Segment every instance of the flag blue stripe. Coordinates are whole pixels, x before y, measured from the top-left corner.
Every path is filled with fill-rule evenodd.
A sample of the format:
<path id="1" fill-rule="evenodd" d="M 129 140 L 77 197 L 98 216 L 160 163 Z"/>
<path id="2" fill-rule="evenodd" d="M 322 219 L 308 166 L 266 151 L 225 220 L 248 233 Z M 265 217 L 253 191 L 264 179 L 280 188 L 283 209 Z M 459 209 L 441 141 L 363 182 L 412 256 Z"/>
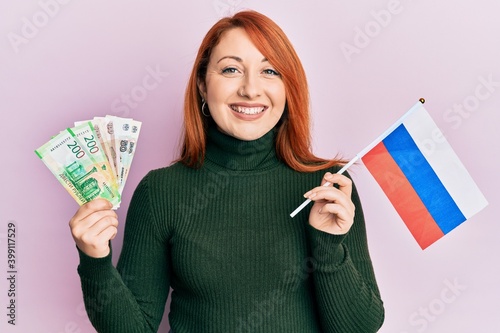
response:
<path id="1" fill-rule="evenodd" d="M 387 149 L 406 177 L 415 190 L 443 233 L 447 233 L 466 220 L 459 208 L 442 183 L 433 169 L 415 143 L 413 139 L 403 124 L 386 137 L 383 141 Z"/>

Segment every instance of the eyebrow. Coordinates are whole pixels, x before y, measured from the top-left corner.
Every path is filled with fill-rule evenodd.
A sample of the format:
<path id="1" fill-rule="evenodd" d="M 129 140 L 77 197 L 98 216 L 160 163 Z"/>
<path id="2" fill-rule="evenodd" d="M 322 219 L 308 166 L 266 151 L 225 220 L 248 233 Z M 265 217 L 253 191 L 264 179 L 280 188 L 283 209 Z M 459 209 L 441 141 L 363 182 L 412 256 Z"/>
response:
<path id="1" fill-rule="evenodd" d="M 242 61 L 243 63 L 243 59 L 237 56 L 225 56 L 221 58 L 216 62 L 218 63 L 225 59 L 232 59 L 236 61 L 241 63 Z M 268 62 L 268 60 L 267 58 L 263 58 L 261 62 Z"/>

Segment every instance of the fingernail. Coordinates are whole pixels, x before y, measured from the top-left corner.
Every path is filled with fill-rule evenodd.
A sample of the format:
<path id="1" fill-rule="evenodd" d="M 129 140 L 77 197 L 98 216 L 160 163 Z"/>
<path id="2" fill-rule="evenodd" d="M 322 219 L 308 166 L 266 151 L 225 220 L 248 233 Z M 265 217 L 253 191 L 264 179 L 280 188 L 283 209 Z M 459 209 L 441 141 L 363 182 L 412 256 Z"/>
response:
<path id="1" fill-rule="evenodd" d="M 312 198 L 316 195 L 316 193 L 311 191 L 309 191 L 303 195 L 305 196 L 303 197 L 311 199 Z"/>

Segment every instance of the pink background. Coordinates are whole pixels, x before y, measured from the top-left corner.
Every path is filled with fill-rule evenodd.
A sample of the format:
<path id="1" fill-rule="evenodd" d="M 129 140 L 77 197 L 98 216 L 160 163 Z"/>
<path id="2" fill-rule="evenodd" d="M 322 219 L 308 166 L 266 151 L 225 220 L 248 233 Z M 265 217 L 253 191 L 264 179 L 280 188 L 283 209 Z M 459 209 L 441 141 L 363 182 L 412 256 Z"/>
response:
<path id="1" fill-rule="evenodd" d="M 60 0 L 22 1 L 4 0 L 0 4 L 0 105 L 2 117 L 2 146 L 0 211 L 0 331 L 54 333 L 94 332 L 86 318 L 76 269 L 78 258 L 67 222 L 78 207 L 33 152 L 53 135 L 73 122 L 107 114 L 131 117 L 144 122 L 138 148 L 119 213 L 122 223 L 134 188 L 148 170 L 168 165 L 177 155 L 183 93 L 196 50 L 204 34 L 219 17 L 242 8 L 256 9 L 271 17 L 283 28 L 295 46 L 308 73 L 314 117 L 314 149 L 319 156 L 330 157 L 338 153 L 351 158 L 422 97 L 427 98 L 426 106 L 490 203 L 488 207 L 425 251 L 420 249 L 376 183 L 361 165 L 351 169 L 363 201 L 373 262 L 386 307 L 386 321 L 380 332 L 391 333 L 436 332 L 499 332 L 500 270 L 498 256 L 500 252 L 498 214 L 500 93 L 500 3 L 495 0 L 432 1 L 428 0 L 313 1 L 295 0 L 264 1 L 220 0 L 196 1 L 76 1 Z M 17 222 L 18 270 L 17 326 L 7 325 L 6 234 L 9 220 Z M 154 89 L 144 90 L 143 79 L 152 71 L 160 71 Z M 121 248 L 121 232 L 114 242 L 116 260 Z M 120 100 L 125 93 L 134 97 L 129 107 Z M 168 325 L 165 321 L 160 332 L 166 332 Z M 455 112 L 460 106 L 465 111 L 460 114 Z"/>

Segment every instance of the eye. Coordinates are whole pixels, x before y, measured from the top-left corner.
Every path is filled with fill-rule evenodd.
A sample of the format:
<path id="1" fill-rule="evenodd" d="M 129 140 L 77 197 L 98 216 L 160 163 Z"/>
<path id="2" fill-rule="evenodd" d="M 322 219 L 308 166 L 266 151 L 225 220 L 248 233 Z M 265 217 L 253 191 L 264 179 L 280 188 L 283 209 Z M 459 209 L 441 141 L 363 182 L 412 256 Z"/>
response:
<path id="1" fill-rule="evenodd" d="M 272 69 L 266 69 L 262 71 L 263 74 L 267 76 L 280 76 L 280 75 L 276 70 Z"/>
<path id="2" fill-rule="evenodd" d="M 226 76 L 235 76 L 239 74 L 240 74 L 240 72 L 237 68 L 233 67 L 227 67 L 223 69 L 222 69 L 221 73 Z"/>

